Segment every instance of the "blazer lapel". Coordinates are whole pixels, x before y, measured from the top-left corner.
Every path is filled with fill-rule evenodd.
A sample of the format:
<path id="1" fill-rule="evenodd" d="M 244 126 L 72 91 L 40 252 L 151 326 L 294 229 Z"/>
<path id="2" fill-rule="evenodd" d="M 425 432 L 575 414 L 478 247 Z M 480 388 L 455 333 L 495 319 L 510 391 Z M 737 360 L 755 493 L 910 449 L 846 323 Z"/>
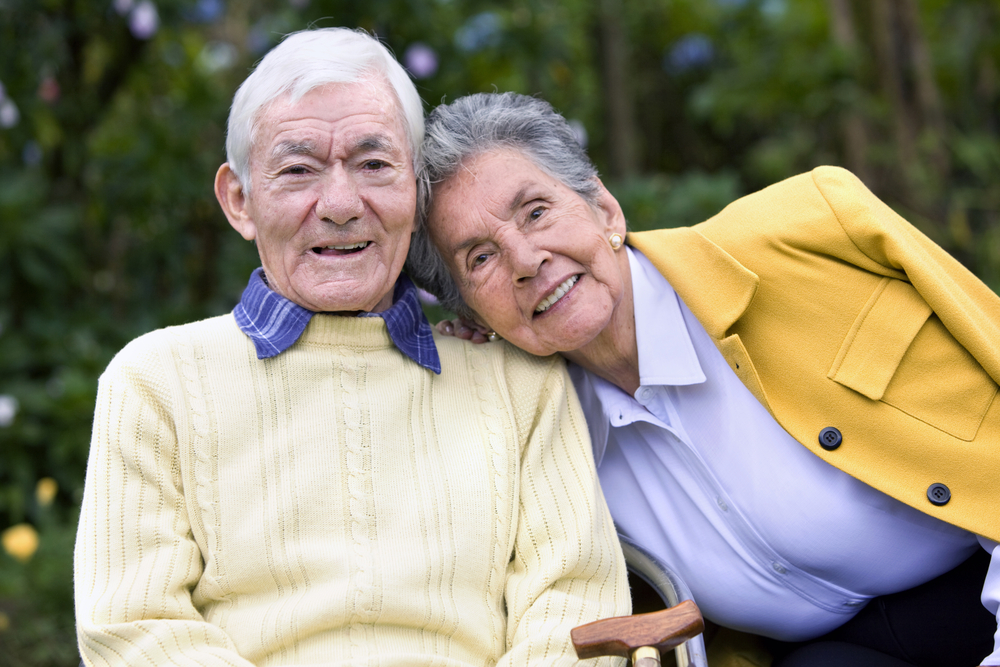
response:
<path id="1" fill-rule="evenodd" d="M 628 234 L 628 242 L 643 253 L 663 275 L 713 339 L 720 352 L 728 362 L 736 375 L 769 412 L 774 413 L 752 360 L 738 334 L 728 332 L 747 310 L 756 293 L 760 278 L 725 251 L 693 228 L 674 228 Z"/>
<path id="2" fill-rule="evenodd" d="M 686 227 L 632 233 L 628 234 L 628 242 L 643 253 L 663 275 L 713 338 L 718 342 L 726 337 L 729 330 L 747 309 L 755 294 L 759 284 L 758 276 L 743 266 L 728 253 L 693 228 Z"/>

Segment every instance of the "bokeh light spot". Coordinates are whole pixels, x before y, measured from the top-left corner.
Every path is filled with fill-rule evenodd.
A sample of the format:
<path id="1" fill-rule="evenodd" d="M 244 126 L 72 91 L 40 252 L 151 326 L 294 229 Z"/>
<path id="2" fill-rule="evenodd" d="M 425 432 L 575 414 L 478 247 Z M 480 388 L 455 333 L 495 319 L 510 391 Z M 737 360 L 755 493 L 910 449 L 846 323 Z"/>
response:
<path id="1" fill-rule="evenodd" d="M 159 16 L 155 4 L 150 0 L 144 0 L 136 5 L 129 15 L 129 29 L 136 38 L 141 39 L 148 39 L 155 35 L 159 27 Z"/>
<path id="2" fill-rule="evenodd" d="M 28 524 L 18 524 L 5 530 L 0 535 L 0 542 L 7 553 L 21 562 L 26 562 L 31 559 L 37 550 L 39 543 L 38 534 L 34 527 Z"/>
<path id="3" fill-rule="evenodd" d="M 434 75 L 438 68 L 438 59 L 436 53 L 426 44 L 419 42 L 415 42 L 406 49 L 403 59 L 404 65 L 414 78 L 419 79 L 427 78 Z"/>
<path id="4" fill-rule="evenodd" d="M 19 409 L 19 403 L 15 396 L 6 395 L 0 395 L 0 427 L 9 427 L 14 421 Z"/>

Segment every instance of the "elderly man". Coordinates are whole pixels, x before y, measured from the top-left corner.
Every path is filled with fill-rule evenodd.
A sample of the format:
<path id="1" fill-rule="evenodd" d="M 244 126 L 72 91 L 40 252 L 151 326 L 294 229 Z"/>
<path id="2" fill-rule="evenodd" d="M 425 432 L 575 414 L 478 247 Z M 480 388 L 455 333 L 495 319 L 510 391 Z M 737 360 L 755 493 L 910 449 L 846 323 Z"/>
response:
<path id="1" fill-rule="evenodd" d="M 534 359 L 510 346 L 473 347 L 456 340 L 435 340 L 408 279 L 400 274 L 414 227 L 415 163 L 423 132 L 420 100 L 403 70 L 379 43 L 361 32 L 328 29 L 295 33 L 268 54 L 240 88 L 230 113 L 227 160 L 217 173 L 216 193 L 231 226 L 257 245 L 261 261 L 233 314 L 142 335 L 117 355 L 101 379 L 75 561 L 76 608 L 81 652 L 87 665 L 523 665 L 576 663 L 568 631 L 579 623 L 628 612 L 628 590 L 612 524 L 596 481 L 584 422 L 564 368 L 556 359 Z"/>

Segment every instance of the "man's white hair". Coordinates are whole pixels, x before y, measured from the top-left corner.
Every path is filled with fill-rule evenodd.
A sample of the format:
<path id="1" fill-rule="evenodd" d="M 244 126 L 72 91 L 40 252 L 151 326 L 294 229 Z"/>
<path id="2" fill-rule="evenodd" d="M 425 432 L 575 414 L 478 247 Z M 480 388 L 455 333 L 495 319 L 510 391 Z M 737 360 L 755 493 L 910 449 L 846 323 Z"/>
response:
<path id="1" fill-rule="evenodd" d="M 250 195 L 250 155 L 260 118 L 267 107 L 280 97 L 286 96 L 293 104 L 314 88 L 331 83 L 352 83 L 374 75 L 384 77 L 394 91 L 402 113 L 415 169 L 419 166 L 424 127 L 422 103 L 414 85 L 404 69 L 382 43 L 364 31 L 341 28 L 324 28 L 291 33 L 265 56 L 236 92 L 228 120 L 226 150 L 229 167 L 238 178 L 245 195 Z"/>

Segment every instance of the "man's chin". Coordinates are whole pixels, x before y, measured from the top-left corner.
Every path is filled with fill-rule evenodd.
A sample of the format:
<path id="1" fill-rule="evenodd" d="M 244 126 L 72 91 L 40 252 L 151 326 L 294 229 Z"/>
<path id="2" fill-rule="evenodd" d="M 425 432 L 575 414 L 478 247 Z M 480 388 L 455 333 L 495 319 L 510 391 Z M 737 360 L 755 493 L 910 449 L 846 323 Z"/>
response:
<path id="1" fill-rule="evenodd" d="M 367 285 L 358 286 L 339 282 L 332 288 L 328 285 L 324 285 L 321 289 L 317 289 L 304 293 L 301 301 L 294 298 L 290 299 L 309 310 L 326 313 L 355 314 L 359 312 L 382 312 L 392 305 L 392 296 L 395 285 L 395 280 L 387 284 L 380 283 L 377 290 L 373 290 Z"/>

